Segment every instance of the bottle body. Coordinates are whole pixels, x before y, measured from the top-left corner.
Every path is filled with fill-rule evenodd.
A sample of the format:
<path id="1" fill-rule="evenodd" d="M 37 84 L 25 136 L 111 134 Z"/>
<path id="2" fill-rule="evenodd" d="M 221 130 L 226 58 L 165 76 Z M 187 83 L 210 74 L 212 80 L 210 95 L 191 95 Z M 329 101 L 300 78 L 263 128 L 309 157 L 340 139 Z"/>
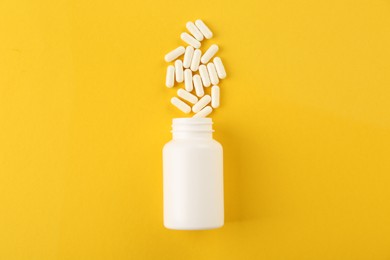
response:
<path id="1" fill-rule="evenodd" d="M 217 228 L 223 226 L 224 222 L 223 173 L 223 150 L 221 145 L 213 139 L 211 132 L 202 126 L 203 130 L 199 130 L 199 124 L 189 126 L 183 131 L 179 128 L 175 135 L 175 126 L 173 130 L 174 138 L 164 146 L 163 153 L 164 210 L 164 226 L 171 229 L 196 230 Z M 209 118 L 196 119 L 186 118 L 185 123 L 191 122 L 212 124 Z M 191 129 L 197 129 L 200 131 L 191 131 Z"/>

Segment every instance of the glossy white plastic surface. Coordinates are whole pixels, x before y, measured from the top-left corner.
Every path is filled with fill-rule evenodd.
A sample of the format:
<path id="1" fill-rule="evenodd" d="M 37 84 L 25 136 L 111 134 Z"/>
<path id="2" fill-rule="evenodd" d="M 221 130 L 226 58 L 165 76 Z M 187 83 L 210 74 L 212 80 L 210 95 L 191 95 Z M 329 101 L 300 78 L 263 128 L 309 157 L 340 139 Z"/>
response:
<path id="1" fill-rule="evenodd" d="M 186 230 L 201 230 L 219 228 L 224 225 L 224 202 L 223 179 L 223 150 L 221 145 L 212 138 L 212 122 L 211 118 L 178 118 L 173 120 L 173 139 L 164 146 L 163 151 L 163 176 L 164 226 L 169 229 Z"/>

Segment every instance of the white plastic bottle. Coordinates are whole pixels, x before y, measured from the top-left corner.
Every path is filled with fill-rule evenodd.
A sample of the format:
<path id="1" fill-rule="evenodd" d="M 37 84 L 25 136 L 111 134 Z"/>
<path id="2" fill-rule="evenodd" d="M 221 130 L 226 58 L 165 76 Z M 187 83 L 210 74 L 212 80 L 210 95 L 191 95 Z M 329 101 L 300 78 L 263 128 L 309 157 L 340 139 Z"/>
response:
<path id="1" fill-rule="evenodd" d="M 212 122 L 211 118 L 178 118 L 173 119 L 172 130 L 173 139 L 164 146 L 163 153 L 164 210 L 164 226 L 169 229 L 190 230 L 195 230 L 212 229 L 222 227 L 224 223 L 223 158 L 223 150 L 221 144 L 214 140 L 212 136 Z"/>

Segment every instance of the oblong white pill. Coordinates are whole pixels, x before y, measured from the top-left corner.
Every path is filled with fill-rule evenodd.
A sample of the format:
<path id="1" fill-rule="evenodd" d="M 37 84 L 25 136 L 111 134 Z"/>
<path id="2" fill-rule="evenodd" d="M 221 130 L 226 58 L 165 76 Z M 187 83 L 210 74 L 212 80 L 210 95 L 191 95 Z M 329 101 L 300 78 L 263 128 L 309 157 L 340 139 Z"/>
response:
<path id="1" fill-rule="evenodd" d="M 203 55 L 201 58 L 201 62 L 204 64 L 210 61 L 210 60 L 216 53 L 219 49 L 218 45 L 214 44 L 212 45 L 211 45 L 208 49 Z"/>
<path id="2" fill-rule="evenodd" d="M 190 93 L 183 89 L 180 89 L 177 91 L 177 95 L 183 99 L 193 104 L 194 104 L 198 102 L 198 98 L 194 95 Z"/>
<path id="3" fill-rule="evenodd" d="M 206 95 L 204 96 L 192 107 L 192 111 L 196 113 L 197 113 L 203 109 L 204 107 L 210 103 L 211 99 L 210 95 Z"/>
<path id="4" fill-rule="evenodd" d="M 187 33 L 185 32 L 181 34 L 181 39 L 188 44 L 195 48 L 200 48 L 201 44 L 200 42 L 190 35 Z"/>
<path id="5" fill-rule="evenodd" d="M 202 53 L 200 49 L 196 49 L 194 52 L 191 63 L 191 67 L 190 67 L 193 72 L 194 70 L 194 72 L 198 70 L 200 62 L 201 56 Z"/>
<path id="6" fill-rule="evenodd" d="M 198 97 L 202 97 L 204 94 L 204 90 L 202 84 L 201 79 L 199 75 L 194 75 L 193 78 L 193 82 L 195 90 L 195 92 Z"/>
<path id="7" fill-rule="evenodd" d="M 171 103 L 176 107 L 183 112 L 187 114 L 191 112 L 191 107 L 184 102 L 178 98 L 176 97 L 172 97 L 171 99 Z"/>
<path id="8" fill-rule="evenodd" d="M 184 79 L 183 72 L 183 65 L 182 61 L 178 59 L 178 60 L 175 61 L 175 76 L 176 80 L 178 83 L 182 83 Z"/>
<path id="9" fill-rule="evenodd" d="M 184 79 L 185 87 L 186 91 L 191 92 L 193 90 L 192 71 L 190 69 L 186 69 L 184 72 Z"/>
<path id="10" fill-rule="evenodd" d="M 185 48 L 182 46 L 180 46 L 178 47 L 167 54 L 166 54 L 164 59 L 165 59 L 166 62 L 170 62 L 174 60 L 180 56 L 185 52 Z"/>
<path id="11" fill-rule="evenodd" d="M 220 104 L 220 90 L 219 86 L 213 86 L 211 89 L 211 106 L 214 108 L 218 108 Z"/>
<path id="12" fill-rule="evenodd" d="M 199 71 L 202 81 L 204 87 L 209 87 L 211 85 L 209 76 L 207 68 L 205 65 L 200 65 L 199 67 Z"/>
<path id="13" fill-rule="evenodd" d="M 202 20 L 199 19 L 195 21 L 195 24 L 201 32 L 205 37 L 207 39 L 209 39 L 213 37 L 213 33 L 211 31 Z"/>
<path id="14" fill-rule="evenodd" d="M 214 63 L 211 62 L 207 64 L 207 67 L 211 83 L 214 85 L 218 84 L 219 83 L 219 79 L 217 73 Z"/>
<path id="15" fill-rule="evenodd" d="M 205 117 L 209 115 L 213 110 L 210 106 L 207 106 L 193 116 L 193 118 Z"/>
<path id="16" fill-rule="evenodd" d="M 185 52 L 183 60 L 183 67 L 187 69 L 191 66 L 191 63 L 194 52 L 194 48 L 191 46 L 187 46 Z"/>
<path id="17" fill-rule="evenodd" d="M 217 57 L 216 56 L 213 60 L 217 73 L 219 78 L 222 79 L 226 78 L 226 71 L 222 62 L 221 58 Z"/>
<path id="18" fill-rule="evenodd" d="M 186 25 L 186 27 L 189 31 L 195 38 L 196 40 L 201 41 L 205 38 L 204 37 L 203 35 L 196 26 L 193 22 L 187 22 Z"/>
<path id="19" fill-rule="evenodd" d="M 167 68 L 166 79 L 166 86 L 170 88 L 172 88 L 174 85 L 174 81 L 175 67 L 173 65 L 169 65 Z"/>

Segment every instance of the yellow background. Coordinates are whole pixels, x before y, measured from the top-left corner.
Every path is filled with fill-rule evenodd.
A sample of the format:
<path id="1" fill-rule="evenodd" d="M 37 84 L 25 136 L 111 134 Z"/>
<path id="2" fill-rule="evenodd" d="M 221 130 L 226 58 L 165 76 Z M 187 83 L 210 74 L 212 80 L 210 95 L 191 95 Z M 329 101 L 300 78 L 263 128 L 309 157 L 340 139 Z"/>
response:
<path id="1" fill-rule="evenodd" d="M 0 5 L 0 259 L 237 259 L 390 259 L 390 2 L 382 0 L 278 1 L 150 1 L 103 1 L 1 0 Z M 182 43 L 179 37 L 187 21 L 202 18 L 215 33 L 215 39 L 204 44 L 218 43 L 229 77 L 221 82 L 222 106 L 213 115 L 216 130 L 215 138 L 223 144 L 225 153 L 225 190 L 226 223 L 224 228 L 211 231 L 172 231 L 164 229 L 162 223 L 162 193 L 161 148 L 170 138 L 171 118 L 183 116 L 168 103 L 175 90 L 164 87 L 166 66 L 162 56 Z"/>

